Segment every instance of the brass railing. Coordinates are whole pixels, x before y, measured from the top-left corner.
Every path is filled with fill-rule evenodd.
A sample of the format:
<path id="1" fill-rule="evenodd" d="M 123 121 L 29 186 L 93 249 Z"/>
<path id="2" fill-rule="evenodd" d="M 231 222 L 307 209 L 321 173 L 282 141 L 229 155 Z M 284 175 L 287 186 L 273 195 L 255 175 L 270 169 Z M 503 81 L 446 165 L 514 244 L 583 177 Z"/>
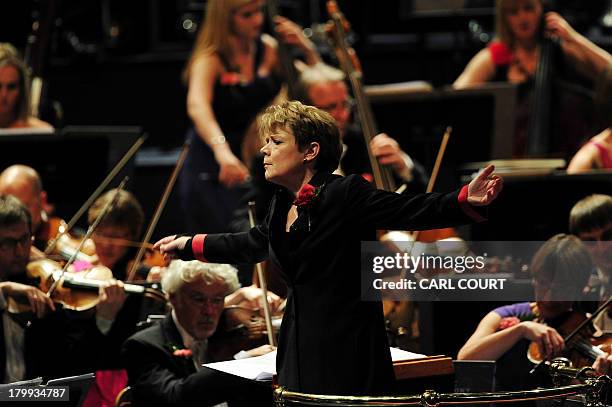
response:
<path id="1" fill-rule="evenodd" d="M 570 381 L 579 381 L 579 384 L 568 384 L 552 388 L 505 392 L 473 393 L 439 393 L 430 389 L 419 395 L 395 396 L 345 396 L 309 394 L 291 391 L 278 386 L 274 391 L 274 398 L 276 407 L 284 407 L 292 405 L 331 406 L 368 406 L 372 407 L 395 406 L 405 406 L 436 407 L 452 405 L 471 404 L 503 403 L 562 398 L 580 395 L 584 396 L 584 404 L 588 407 L 601 407 L 605 405 L 605 397 L 612 381 L 609 376 L 597 376 L 591 368 L 579 369 L 569 367 L 564 361 L 555 360 L 554 362 L 545 364 L 555 384 Z"/>

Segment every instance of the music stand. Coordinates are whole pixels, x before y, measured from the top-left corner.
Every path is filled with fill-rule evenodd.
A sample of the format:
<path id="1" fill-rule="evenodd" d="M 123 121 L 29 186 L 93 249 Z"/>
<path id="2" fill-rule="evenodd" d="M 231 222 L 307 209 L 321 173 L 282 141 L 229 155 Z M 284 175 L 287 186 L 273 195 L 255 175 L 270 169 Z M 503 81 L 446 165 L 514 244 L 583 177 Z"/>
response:
<path id="1" fill-rule="evenodd" d="M 69 403 L 63 402 L 62 406 L 69 406 L 80 407 L 82 404 L 88 392 L 89 388 L 95 377 L 94 373 L 88 373 L 82 375 L 66 377 L 62 378 L 52 379 L 47 382 L 46 386 L 69 386 L 70 400 Z M 79 399 L 75 402 L 75 398 Z"/>
<path id="2" fill-rule="evenodd" d="M 36 386 L 40 385 L 43 381 L 41 377 L 38 377 L 38 378 L 26 380 L 19 381 L 5 384 L 0 384 L 0 393 L 4 393 L 9 389 L 17 387 L 30 386 Z"/>

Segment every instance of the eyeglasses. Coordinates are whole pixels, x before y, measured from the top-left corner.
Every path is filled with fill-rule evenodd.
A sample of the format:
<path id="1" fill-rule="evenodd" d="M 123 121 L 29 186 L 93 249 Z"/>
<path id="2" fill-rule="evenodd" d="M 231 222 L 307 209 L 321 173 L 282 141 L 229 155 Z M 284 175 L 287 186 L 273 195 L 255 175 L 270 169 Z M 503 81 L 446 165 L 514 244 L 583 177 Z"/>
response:
<path id="1" fill-rule="evenodd" d="M 4 238 L 0 238 L 0 250 L 6 252 L 15 251 L 18 245 L 25 248 L 31 243 L 32 239 L 30 233 L 25 233 L 22 237 L 18 238 L 14 238 L 8 237 Z"/>
<path id="2" fill-rule="evenodd" d="M 330 113 L 335 111 L 339 109 L 346 110 L 350 110 L 354 107 L 355 103 L 354 99 L 349 97 L 345 100 L 337 102 L 324 105 L 320 105 L 316 106 L 318 108 L 326 112 Z"/>
<path id="3" fill-rule="evenodd" d="M 211 306 L 218 307 L 224 305 L 225 297 L 222 296 L 208 297 L 197 294 L 193 294 L 189 296 L 190 301 L 197 307 Z"/>

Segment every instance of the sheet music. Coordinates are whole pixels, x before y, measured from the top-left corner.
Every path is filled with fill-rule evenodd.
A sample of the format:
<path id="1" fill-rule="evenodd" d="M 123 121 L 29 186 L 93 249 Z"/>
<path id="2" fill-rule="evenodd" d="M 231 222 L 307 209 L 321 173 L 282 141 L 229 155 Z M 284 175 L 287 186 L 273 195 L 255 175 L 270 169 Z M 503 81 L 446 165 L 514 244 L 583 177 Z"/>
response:
<path id="1" fill-rule="evenodd" d="M 276 350 L 265 355 L 261 356 L 243 359 L 203 364 L 203 366 L 209 368 L 217 370 L 251 380 L 266 381 L 270 381 L 276 372 Z M 426 355 L 419 354 L 402 350 L 397 348 L 390 348 L 392 361 L 399 361 L 424 358 Z"/>
<path id="2" fill-rule="evenodd" d="M 426 355 L 422 354 L 415 353 L 403 350 L 398 348 L 390 347 L 392 361 L 395 362 L 403 361 L 408 360 L 419 359 L 427 357 Z"/>

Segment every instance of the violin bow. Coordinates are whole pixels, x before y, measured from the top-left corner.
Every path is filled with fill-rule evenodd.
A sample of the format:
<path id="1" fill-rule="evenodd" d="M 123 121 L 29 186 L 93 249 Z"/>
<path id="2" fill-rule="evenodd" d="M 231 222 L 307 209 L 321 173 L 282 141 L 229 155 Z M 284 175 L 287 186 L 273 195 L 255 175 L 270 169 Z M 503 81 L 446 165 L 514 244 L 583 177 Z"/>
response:
<path id="1" fill-rule="evenodd" d="M 149 241 L 158 222 L 162 212 L 165 207 L 169 196 L 174 186 L 185 160 L 190 147 L 190 142 L 188 141 L 184 143 L 184 144 L 176 164 L 164 190 L 144 237 L 127 277 L 127 281 L 133 281 L 139 264 L 144 256 L 145 252 L 149 246 Z"/>
<path id="2" fill-rule="evenodd" d="M 265 274 L 263 270 L 262 264 L 261 262 L 256 264 L 256 269 L 258 277 L 260 287 L 262 291 L 263 303 L 266 326 L 268 341 L 271 346 L 276 346 L 276 343 L 273 331 L 270 306 L 267 299 L 268 295 L 267 284 Z M 250 201 L 248 204 L 248 209 L 249 221 L 251 228 L 255 227 L 255 205 L 256 205 L 254 201 Z"/>
<path id="3" fill-rule="evenodd" d="M 126 176 L 119 185 L 116 190 L 112 199 L 107 202 L 98 216 L 92 224 L 88 228 L 87 232 L 74 252 L 61 271 L 59 277 L 55 279 L 55 280 L 47 292 L 47 296 L 51 297 L 68 268 L 74 261 L 77 257 L 78 254 L 91 236 L 103 218 L 117 202 L 120 191 L 124 189 L 129 177 Z"/>
<path id="4" fill-rule="evenodd" d="M 49 255 L 54 249 L 57 243 L 63 235 L 67 234 L 74 226 L 83 214 L 106 188 L 108 185 L 123 168 L 132 157 L 136 153 L 148 136 L 147 135 L 143 135 L 136 140 L 136 141 L 124 155 L 118 163 L 114 167 L 107 176 L 81 207 L 73 216 L 67 224 L 65 228 L 60 228 L 58 235 L 49 242 L 44 252 L 45 255 Z"/>
<path id="5" fill-rule="evenodd" d="M 426 189 L 426 193 L 431 193 L 435 185 L 439 172 L 441 165 L 448 143 L 452 130 L 452 126 L 447 126 L 443 136 L 442 142 L 441 142 L 430 178 Z M 413 233 L 414 241 L 418 240 L 419 232 L 418 230 Z"/>

